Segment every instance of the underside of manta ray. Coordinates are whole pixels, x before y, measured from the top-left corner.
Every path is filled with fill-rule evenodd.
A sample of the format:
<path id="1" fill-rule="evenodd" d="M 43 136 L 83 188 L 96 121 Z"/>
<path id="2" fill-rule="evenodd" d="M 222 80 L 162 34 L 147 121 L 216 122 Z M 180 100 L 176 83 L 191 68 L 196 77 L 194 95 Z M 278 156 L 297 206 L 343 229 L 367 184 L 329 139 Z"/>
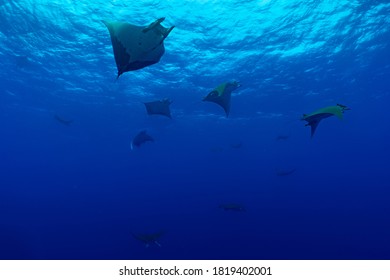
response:
<path id="1" fill-rule="evenodd" d="M 167 37 L 174 27 L 166 28 L 161 25 L 161 22 L 166 18 L 161 18 L 147 26 L 139 26 L 127 23 L 128 22 L 110 21 L 103 21 L 109 31 L 110 35 L 115 59 L 118 71 L 117 78 L 125 72 L 137 70 L 156 63 L 160 60 L 165 51 L 163 40 Z"/>
<path id="2" fill-rule="evenodd" d="M 311 127 L 311 137 L 313 137 L 318 126 L 321 120 L 332 116 L 336 116 L 340 119 L 343 119 L 343 114 L 345 110 L 351 110 L 347 106 L 339 104 L 335 105 L 337 106 L 331 106 L 323 108 L 320 109 L 310 114 L 303 114 L 302 120 L 309 122 L 305 125 Z"/>
<path id="3" fill-rule="evenodd" d="M 233 90 L 237 89 L 240 85 L 237 81 L 231 81 L 233 82 L 229 82 L 223 83 L 219 85 L 210 92 L 207 96 L 203 98 L 203 101 L 206 101 L 213 102 L 219 105 L 220 105 L 225 111 L 227 118 L 230 112 L 231 94 Z"/>
<path id="4" fill-rule="evenodd" d="M 146 108 L 147 112 L 147 114 L 152 115 L 162 115 L 168 117 L 172 119 L 171 113 L 170 111 L 170 107 L 169 107 L 172 102 L 172 101 L 168 99 L 164 99 L 162 100 L 155 101 L 149 102 L 145 102 L 144 104 Z"/>

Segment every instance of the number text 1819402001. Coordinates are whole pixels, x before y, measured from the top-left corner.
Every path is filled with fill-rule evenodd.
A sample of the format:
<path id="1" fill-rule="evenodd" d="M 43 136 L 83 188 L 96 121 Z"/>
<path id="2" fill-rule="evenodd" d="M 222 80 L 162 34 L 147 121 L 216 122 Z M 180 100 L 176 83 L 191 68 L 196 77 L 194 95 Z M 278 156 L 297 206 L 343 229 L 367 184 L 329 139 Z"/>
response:
<path id="1" fill-rule="evenodd" d="M 213 267 L 213 275 L 265 275 L 270 276 L 272 275 L 271 271 L 271 267 Z"/>

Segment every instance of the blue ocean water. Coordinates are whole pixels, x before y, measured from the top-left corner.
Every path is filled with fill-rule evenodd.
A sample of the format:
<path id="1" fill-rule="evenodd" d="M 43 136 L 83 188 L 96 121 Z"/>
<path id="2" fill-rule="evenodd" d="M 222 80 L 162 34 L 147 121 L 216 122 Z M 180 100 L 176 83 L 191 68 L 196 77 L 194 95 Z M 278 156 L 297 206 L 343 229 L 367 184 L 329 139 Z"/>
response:
<path id="1" fill-rule="evenodd" d="M 0 126 L 0 259 L 390 259 L 390 151 L 388 147 L 390 90 L 390 5 L 388 1 L 330 1 L 244 0 L 218 1 L 212 0 L 120 1 L 0 0 Z M 166 51 L 159 63 L 136 71 L 125 73 L 118 79 L 109 33 L 101 20 L 116 20 L 144 26 L 164 16 L 163 26 L 176 26 L 164 42 Z M 333 116 L 322 121 L 311 139 L 310 130 L 301 119 L 302 115 L 338 103 L 350 106 L 342 121 Z M 235 79 L 242 85 L 232 93 L 229 118 L 217 104 L 201 101 L 216 85 Z M 172 120 L 163 116 L 147 115 L 143 102 L 171 98 Z M 131 141 L 138 132 L 145 129 L 155 140 L 132 150 Z M 223 210 L 220 205 L 240 204 L 246 211 Z M 155 241 L 145 245 L 141 238 L 153 234 L 159 235 Z M 58 122 L 55 116 L 74 121 L 69 125 Z"/>

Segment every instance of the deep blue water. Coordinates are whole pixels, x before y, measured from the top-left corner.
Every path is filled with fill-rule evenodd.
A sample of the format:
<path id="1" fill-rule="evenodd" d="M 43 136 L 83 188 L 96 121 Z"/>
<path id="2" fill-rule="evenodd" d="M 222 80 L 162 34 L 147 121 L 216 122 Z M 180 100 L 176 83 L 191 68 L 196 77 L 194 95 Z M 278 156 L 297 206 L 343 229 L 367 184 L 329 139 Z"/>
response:
<path id="1" fill-rule="evenodd" d="M 245 1 L 178 0 L 166 1 L 84 1 L 0 0 L 0 259 L 390 259 L 390 150 L 388 146 L 390 135 L 390 4 L 386 1 L 285 1 L 279 0 Z M 166 52 L 159 63 L 140 70 L 125 73 L 116 81 L 116 68 L 108 31 L 101 20 L 118 20 L 144 26 L 161 17 L 166 17 L 163 26 L 177 26 L 165 40 Z M 338 103 L 350 106 L 342 121 L 333 116 L 323 120 L 311 140 L 309 128 L 300 119 L 302 115 Z M 233 92 L 229 117 L 215 104 L 201 101 L 218 84 L 235 79 L 243 85 Z M 170 98 L 173 119 L 147 115 L 142 102 Z M 143 128 L 156 140 L 131 151 L 131 139 Z M 150 234 L 163 232 L 157 243 L 147 247 L 132 235 Z M 234 202 L 245 207 L 246 211 L 224 211 L 218 205 Z M 74 121 L 68 126 L 56 121 L 55 114 Z M 278 176 L 278 172 L 294 170 L 290 175 Z M 288 139 L 275 140 L 280 135 Z"/>

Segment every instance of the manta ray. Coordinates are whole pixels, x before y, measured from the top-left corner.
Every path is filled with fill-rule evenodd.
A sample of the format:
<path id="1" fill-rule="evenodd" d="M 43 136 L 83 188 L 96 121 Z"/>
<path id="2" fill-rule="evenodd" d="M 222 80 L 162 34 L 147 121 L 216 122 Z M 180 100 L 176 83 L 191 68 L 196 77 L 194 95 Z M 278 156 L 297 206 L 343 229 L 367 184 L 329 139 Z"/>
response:
<path id="1" fill-rule="evenodd" d="M 238 141 L 240 142 L 233 143 L 229 146 L 234 149 L 238 149 L 243 147 L 243 142 L 242 141 Z"/>
<path id="2" fill-rule="evenodd" d="M 155 101 L 149 102 L 145 102 L 144 104 L 146 108 L 148 116 L 149 115 L 155 115 L 153 114 L 162 115 L 172 119 L 171 113 L 170 111 L 170 107 L 169 107 L 172 102 L 168 99 L 164 99 L 162 100 Z"/>
<path id="3" fill-rule="evenodd" d="M 150 142 L 154 142 L 154 140 L 151 136 L 147 134 L 146 130 L 142 130 L 134 137 L 131 143 L 131 149 L 133 150 L 135 145 L 135 147 L 139 147 L 143 144 L 150 141 Z"/>
<path id="4" fill-rule="evenodd" d="M 338 117 L 339 119 L 343 119 L 343 115 L 344 111 L 349 110 L 351 109 L 347 107 L 347 106 L 339 104 L 335 105 L 337 106 L 331 106 L 320 109 L 310 114 L 303 114 L 303 117 L 300 119 L 308 122 L 305 126 L 310 126 L 311 128 L 311 137 L 313 137 L 318 126 L 321 120 L 322 120 L 329 117 L 334 116 Z"/>
<path id="5" fill-rule="evenodd" d="M 109 31 L 117 69 L 118 71 L 117 78 L 125 72 L 137 70 L 159 62 L 165 51 L 163 42 L 175 26 L 166 28 L 161 25 L 165 18 L 161 18 L 146 26 L 139 26 L 120 21 L 103 21 Z"/>
<path id="6" fill-rule="evenodd" d="M 54 117 L 58 122 L 68 126 L 72 123 L 73 123 L 73 120 L 66 120 L 57 115 L 54 116 Z"/>
<path id="7" fill-rule="evenodd" d="M 286 176 L 293 174 L 296 170 L 294 167 L 293 169 L 285 170 L 276 170 L 276 175 L 281 177 Z"/>
<path id="8" fill-rule="evenodd" d="M 281 135 L 279 135 L 275 137 L 275 141 L 286 140 L 289 138 L 289 135 L 279 134 Z"/>
<path id="9" fill-rule="evenodd" d="M 220 203 L 219 208 L 221 208 L 226 211 L 235 211 L 239 212 L 246 211 L 245 207 L 239 204 L 231 203 L 227 203 L 229 204 L 221 204 Z"/>
<path id="10" fill-rule="evenodd" d="M 208 95 L 203 98 L 203 101 L 206 101 L 213 102 L 219 105 L 224 109 L 227 118 L 230 112 L 231 94 L 233 90 L 237 89 L 241 85 L 236 81 L 232 81 L 230 82 L 226 82 L 219 85 L 211 91 Z"/>
<path id="11" fill-rule="evenodd" d="M 149 247 L 154 244 L 158 246 L 159 247 L 161 247 L 161 245 L 158 241 L 158 240 L 163 234 L 163 232 L 156 232 L 158 233 L 148 234 L 136 234 L 132 233 L 132 236 L 136 239 L 144 243 L 145 247 Z"/>

